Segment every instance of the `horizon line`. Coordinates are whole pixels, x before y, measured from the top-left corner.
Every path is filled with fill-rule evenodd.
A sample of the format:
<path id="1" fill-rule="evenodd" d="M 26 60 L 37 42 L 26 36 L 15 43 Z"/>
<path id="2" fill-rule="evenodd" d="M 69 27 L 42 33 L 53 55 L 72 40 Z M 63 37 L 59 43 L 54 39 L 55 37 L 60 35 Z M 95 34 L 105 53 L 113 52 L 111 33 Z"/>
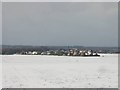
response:
<path id="1" fill-rule="evenodd" d="M 62 46 L 60 47 L 65 46 L 69 46 L 67 47 L 72 46 L 87 47 L 120 47 L 120 46 L 91 46 L 79 45 L 21 45 L 23 44 L 19 45 L 21 44 L 17 45 L 11 45 L 3 44 L 5 45 L 0 45 L 1 46 L 32 46 L 36 47 L 43 46 L 57 46 L 55 47 L 59 46 L 57 47 Z"/>

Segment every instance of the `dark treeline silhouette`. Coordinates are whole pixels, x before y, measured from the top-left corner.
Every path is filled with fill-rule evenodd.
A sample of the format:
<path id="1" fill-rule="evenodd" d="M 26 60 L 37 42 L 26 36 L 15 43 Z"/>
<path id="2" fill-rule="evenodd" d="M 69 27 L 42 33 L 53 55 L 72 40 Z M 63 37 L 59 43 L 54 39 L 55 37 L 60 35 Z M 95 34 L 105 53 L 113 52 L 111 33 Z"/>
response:
<path id="1" fill-rule="evenodd" d="M 21 53 L 22 52 L 35 51 L 40 52 L 52 50 L 68 50 L 74 48 L 76 48 L 82 50 L 86 50 L 84 49 L 90 50 L 94 50 L 95 52 L 102 53 L 120 53 L 120 49 L 116 47 L 90 47 L 76 46 L 29 46 L 15 45 L 14 46 L 8 45 L 2 45 L 2 47 L 0 49 L 0 54 L 4 54 L 2 55 L 7 54 L 5 55 L 9 54 L 7 55 Z"/>

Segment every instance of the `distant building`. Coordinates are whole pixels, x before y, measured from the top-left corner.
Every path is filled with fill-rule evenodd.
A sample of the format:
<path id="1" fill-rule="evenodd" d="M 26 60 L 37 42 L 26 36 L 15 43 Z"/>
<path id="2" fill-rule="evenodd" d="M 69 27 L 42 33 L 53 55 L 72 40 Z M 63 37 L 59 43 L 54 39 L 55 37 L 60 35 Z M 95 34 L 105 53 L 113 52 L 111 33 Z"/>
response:
<path id="1" fill-rule="evenodd" d="M 39 53 L 35 51 L 32 52 L 33 55 L 37 55 Z"/>
<path id="2" fill-rule="evenodd" d="M 87 54 L 88 52 L 88 55 L 93 55 L 93 51 L 92 50 L 88 50 Z"/>

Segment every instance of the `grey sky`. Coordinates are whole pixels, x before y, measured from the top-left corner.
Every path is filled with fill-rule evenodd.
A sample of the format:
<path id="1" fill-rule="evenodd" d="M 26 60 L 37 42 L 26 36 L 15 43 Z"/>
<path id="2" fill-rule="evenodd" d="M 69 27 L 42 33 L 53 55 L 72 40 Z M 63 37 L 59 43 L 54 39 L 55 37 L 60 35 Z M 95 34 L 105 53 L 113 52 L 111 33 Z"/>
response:
<path id="1" fill-rule="evenodd" d="M 74 3 L 64 3 L 66 2 L 56 3 L 42 2 L 37 3 L 30 2 L 32 3 L 14 3 L 10 2 L 12 3 L 3 3 L 3 44 L 12 45 L 73 45 L 94 46 L 117 46 L 118 44 L 118 8 L 117 3 L 82 3 L 84 2 Z"/>
<path id="2" fill-rule="evenodd" d="M 2 3 L 0 1 L 0 45 L 2 45 Z"/>

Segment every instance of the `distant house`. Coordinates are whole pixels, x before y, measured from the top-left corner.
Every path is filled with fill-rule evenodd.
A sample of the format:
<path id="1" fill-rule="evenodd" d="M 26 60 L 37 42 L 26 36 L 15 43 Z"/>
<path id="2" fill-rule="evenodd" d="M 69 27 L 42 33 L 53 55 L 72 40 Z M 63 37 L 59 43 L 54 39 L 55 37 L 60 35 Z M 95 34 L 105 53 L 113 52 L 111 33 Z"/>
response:
<path id="1" fill-rule="evenodd" d="M 93 55 L 93 51 L 92 50 L 88 50 L 87 54 L 88 52 L 88 55 Z"/>
<path id="2" fill-rule="evenodd" d="M 50 51 L 47 51 L 47 55 L 51 55 Z"/>
<path id="3" fill-rule="evenodd" d="M 32 55 L 37 55 L 39 53 L 35 51 L 34 52 L 33 50 Z"/>
<path id="4" fill-rule="evenodd" d="M 42 52 L 41 55 L 47 55 L 47 52 Z"/>

